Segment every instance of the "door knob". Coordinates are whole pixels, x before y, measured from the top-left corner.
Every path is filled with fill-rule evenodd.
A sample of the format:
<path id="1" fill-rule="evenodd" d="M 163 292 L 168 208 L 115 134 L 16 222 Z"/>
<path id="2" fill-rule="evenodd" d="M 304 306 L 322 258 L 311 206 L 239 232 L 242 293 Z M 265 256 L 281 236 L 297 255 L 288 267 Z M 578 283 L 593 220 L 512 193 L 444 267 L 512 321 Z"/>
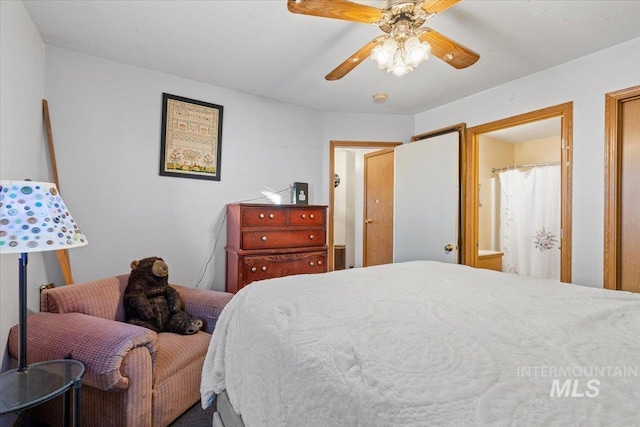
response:
<path id="1" fill-rule="evenodd" d="M 447 252 L 451 252 L 453 249 L 453 245 L 449 244 L 447 244 L 444 248 L 445 251 Z"/>
<path id="2" fill-rule="evenodd" d="M 369 218 L 367 218 L 363 221 L 367 224 L 373 223 L 373 220 Z"/>

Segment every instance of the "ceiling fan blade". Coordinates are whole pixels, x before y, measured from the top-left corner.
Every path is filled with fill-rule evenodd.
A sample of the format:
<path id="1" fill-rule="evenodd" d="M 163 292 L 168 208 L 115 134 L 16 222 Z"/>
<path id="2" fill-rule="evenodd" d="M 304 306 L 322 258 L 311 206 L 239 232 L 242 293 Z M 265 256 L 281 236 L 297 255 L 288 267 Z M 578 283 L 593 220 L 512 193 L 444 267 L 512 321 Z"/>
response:
<path id="1" fill-rule="evenodd" d="M 422 6 L 422 9 L 429 14 L 434 13 L 439 13 L 449 8 L 459 2 L 461 0 L 425 0 Z"/>
<path id="2" fill-rule="evenodd" d="M 374 47 L 382 40 L 387 37 L 383 35 L 372 40 L 325 76 L 325 79 L 331 81 L 340 79 L 369 57 Z"/>
<path id="3" fill-rule="evenodd" d="M 420 40 L 428 42 L 432 48 L 431 53 L 457 69 L 462 69 L 474 64 L 480 57 L 477 53 L 456 42 L 428 27 L 421 27 L 419 36 Z"/>
<path id="4" fill-rule="evenodd" d="M 382 17 L 382 10 L 377 8 L 344 0 L 288 0 L 287 6 L 289 11 L 293 13 L 338 19 L 368 24 L 376 22 Z"/>

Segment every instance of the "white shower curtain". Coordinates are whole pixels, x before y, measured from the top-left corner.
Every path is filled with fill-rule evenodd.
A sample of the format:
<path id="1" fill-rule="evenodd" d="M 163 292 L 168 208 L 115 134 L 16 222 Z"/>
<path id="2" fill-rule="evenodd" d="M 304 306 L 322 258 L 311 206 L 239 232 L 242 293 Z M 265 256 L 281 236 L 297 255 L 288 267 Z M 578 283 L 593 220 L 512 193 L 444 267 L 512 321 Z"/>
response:
<path id="1" fill-rule="evenodd" d="M 510 170 L 499 174 L 501 190 L 500 217 L 500 246 L 503 253 L 503 271 L 516 274 L 551 279 L 560 279 L 560 165 L 534 167 L 527 171 Z"/>

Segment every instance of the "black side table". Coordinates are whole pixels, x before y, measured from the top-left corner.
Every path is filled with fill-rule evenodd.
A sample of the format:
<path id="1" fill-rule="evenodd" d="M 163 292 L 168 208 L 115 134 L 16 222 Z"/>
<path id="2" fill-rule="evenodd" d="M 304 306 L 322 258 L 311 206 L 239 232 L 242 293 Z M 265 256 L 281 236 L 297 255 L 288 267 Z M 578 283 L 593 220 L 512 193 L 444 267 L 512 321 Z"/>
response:
<path id="1" fill-rule="evenodd" d="M 77 360 L 63 359 L 30 364 L 24 371 L 10 370 L 0 374 L 0 415 L 17 412 L 39 405 L 64 393 L 63 404 L 63 417 L 65 426 L 79 427 L 81 423 L 81 380 L 84 373 L 84 365 Z M 69 398 L 73 404 L 73 417 L 70 421 L 68 409 Z"/>

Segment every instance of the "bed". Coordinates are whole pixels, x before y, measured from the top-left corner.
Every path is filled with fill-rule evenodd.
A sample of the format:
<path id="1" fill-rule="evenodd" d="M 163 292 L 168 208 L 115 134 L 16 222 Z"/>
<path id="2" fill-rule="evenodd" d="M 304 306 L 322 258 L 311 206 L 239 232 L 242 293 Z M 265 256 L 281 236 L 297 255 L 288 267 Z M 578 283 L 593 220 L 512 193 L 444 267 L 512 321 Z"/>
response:
<path id="1" fill-rule="evenodd" d="M 312 275 L 293 276 L 257 282 L 241 290 L 225 308 L 215 328 L 203 370 L 201 390 L 203 408 L 209 406 L 218 394 L 215 425 L 228 427 L 303 426 L 308 427 L 467 425 L 637 425 L 640 417 L 640 295 L 522 277 L 504 273 L 430 261 L 417 261 Z"/>

